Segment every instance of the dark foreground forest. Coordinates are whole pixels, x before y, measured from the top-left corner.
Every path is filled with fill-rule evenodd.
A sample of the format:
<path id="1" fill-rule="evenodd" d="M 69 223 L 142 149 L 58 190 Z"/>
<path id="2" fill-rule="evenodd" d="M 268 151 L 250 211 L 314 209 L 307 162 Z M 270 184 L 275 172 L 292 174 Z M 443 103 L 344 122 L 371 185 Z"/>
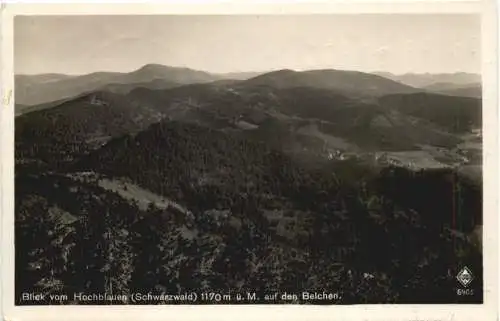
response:
<path id="1" fill-rule="evenodd" d="M 256 292 L 259 299 L 275 291 L 300 293 L 304 290 L 341 292 L 339 303 L 437 302 L 464 302 L 455 292 L 459 285 L 453 276 L 465 265 L 475 272 L 474 288 L 477 294 L 469 299 L 473 303 L 481 300 L 481 248 L 479 235 L 475 238 L 474 227 L 481 224 L 481 188 L 451 170 L 424 170 L 417 172 L 399 168 L 370 169 L 361 164 L 338 161 L 313 169 L 300 168 L 280 153 L 261 149 L 250 152 L 256 146 L 218 137 L 210 143 L 224 145 L 206 149 L 208 136 L 193 126 L 194 132 L 184 131 L 185 142 L 171 132 L 172 141 L 157 139 L 154 146 L 139 145 L 142 151 L 138 154 L 131 145 L 77 164 L 78 172 L 16 175 L 16 229 L 17 299 L 25 292 L 50 293 L 174 293 L 193 292 L 239 293 Z M 175 206 L 141 208 L 138 204 L 100 186 L 99 179 L 128 176 L 130 180 L 161 195 L 168 195 L 179 204 L 189 204 L 188 209 Z M 204 169 L 221 168 L 224 161 L 227 178 L 222 182 L 199 182 Z M 89 165 L 100 173 L 77 179 L 75 173 L 88 172 Z M 159 163 L 157 149 L 174 151 Z M 129 155 L 142 155 L 139 160 Z"/>

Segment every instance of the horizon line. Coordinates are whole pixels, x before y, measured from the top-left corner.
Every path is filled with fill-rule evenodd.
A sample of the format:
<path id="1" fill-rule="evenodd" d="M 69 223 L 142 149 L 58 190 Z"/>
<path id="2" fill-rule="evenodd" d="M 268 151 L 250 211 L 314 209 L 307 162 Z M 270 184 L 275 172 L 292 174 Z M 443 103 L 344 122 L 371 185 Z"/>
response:
<path id="1" fill-rule="evenodd" d="M 423 72 L 414 72 L 410 71 L 399 73 L 383 70 L 376 70 L 366 71 L 354 69 L 341 69 L 330 67 L 321 68 L 321 67 L 307 69 L 297 68 L 287 68 L 287 67 L 263 71 L 255 70 L 238 71 L 218 72 L 209 71 L 201 69 L 196 69 L 191 67 L 170 65 L 158 63 L 147 63 L 135 69 L 124 71 L 100 70 L 77 74 L 54 72 L 30 73 L 17 73 L 14 71 L 14 76 L 34 76 L 54 74 L 75 77 L 88 75 L 98 73 L 118 73 L 125 74 L 134 72 L 144 68 L 144 67 L 154 65 L 178 69 L 186 69 L 194 71 L 202 72 L 213 75 L 241 74 L 250 73 L 255 73 L 262 74 L 285 70 L 288 70 L 296 72 L 315 71 L 324 70 L 351 71 L 373 74 L 378 75 L 376 74 L 387 73 L 395 76 L 414 75 L 418 75 L 461 74 L 481 75 L 481 72 L 459 71 L 461 70 L 453 71 Z"/>

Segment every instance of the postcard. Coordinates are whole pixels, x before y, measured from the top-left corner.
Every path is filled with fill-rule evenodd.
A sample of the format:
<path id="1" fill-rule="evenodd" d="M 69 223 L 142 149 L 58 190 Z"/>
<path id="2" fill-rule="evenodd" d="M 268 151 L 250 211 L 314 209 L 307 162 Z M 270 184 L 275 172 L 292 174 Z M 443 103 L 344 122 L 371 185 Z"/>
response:
<path id="1" fill-rule="evenodd" d="M 77 5 L 5 5 L 2 10 L 2 186 L 2 313 L 6 320 L 170 319 L 174 320 L 269 319 L 296 320 L 494 320 L 497 315 L 497 144 L 497 63 L 495 17 L 491 2 L 435 2 L 388 4 L 343 3 L 319 4 L 256 3 Z"/>

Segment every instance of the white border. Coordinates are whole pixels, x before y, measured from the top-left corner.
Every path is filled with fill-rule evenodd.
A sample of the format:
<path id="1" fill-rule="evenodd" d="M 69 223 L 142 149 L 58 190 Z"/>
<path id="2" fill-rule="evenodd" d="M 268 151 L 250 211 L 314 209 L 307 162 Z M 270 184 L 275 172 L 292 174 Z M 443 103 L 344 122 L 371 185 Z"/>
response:
<path id="1" fill-rule="evenodd" d="M 498 84 L 497 75 L 498 68 L 496 10 L 494 0 L 470 2 L 460 1 L 421 1 L 415 2 L 397 1 L 381 3 L 350 1 L 310 4 L 287 1 L 276 1 L 272 3 L 260 1 L 254 3 L 233 1 L 217 2 L 200 1 L 194 6 L 187 1 L 167 4 L 150 3 L 138 4 L 8 4 L 1 8 L 1 43 L 2 49 L 0 59 L 2 99 L 0 114 L 0 145 L 1 149 L 0 176 L 2 184 L 0 190 L 2 232 L 1 237 L 1 290 L 2 316 L 7 320 L 106 320 L 168 319 L 183 320 L 254 320 L 259 319 L 282 320 L 394 320 L 478 320 L 485 321 L 497 319 L 498 288 L 497 283 L 498 259 L 497 251 L 498 241 L 498 224 L 497 180 L 498 176 L 497 99 Z M 313 13 L 332 13 L 341 14 L 374 13 L 482 13 L 483 97 L 484 161 L 483 170 L 484 174 L 484 284 L 485 288 L 484 305 L 366 305 L 344 306 L 286 306 L 282 305 L 244 306 L 113 306 L 91 307 L 82 306 L 14 307 L 14 251 L 13 247 L 14 189 L 13 125 L 14 121 L 13 90 L 13 16 L 20 14 L 35 15 L 133 14 L 308 14 Z"/>

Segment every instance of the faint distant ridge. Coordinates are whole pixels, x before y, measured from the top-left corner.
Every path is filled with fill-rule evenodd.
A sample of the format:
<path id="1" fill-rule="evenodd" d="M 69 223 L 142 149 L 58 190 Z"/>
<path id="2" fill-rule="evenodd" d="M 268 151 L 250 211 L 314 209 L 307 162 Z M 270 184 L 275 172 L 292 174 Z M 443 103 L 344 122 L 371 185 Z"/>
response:
<path id="1" fill-rule="evenodd" d="M 62 80 L 70 78 L 76 76 L 57 73 L 47 73 L 45 74 L 40 74 L 32 75 L 20 74 L 15 76 L 16 80 L 30 81 L 35 82 L 50 82 Z"/>
<path id="2" fill-rule="evenodd" d="M 481 74 L 463 72 L 447 73 L 415 73 L 395 74 L 387 72 L 375 72 L 374 74 L 396 81 L 400 82 L 407 85 L 419 88 L 423 88 L 439 83 L 445 83 L 457 85 L 481 84 Z"/>

